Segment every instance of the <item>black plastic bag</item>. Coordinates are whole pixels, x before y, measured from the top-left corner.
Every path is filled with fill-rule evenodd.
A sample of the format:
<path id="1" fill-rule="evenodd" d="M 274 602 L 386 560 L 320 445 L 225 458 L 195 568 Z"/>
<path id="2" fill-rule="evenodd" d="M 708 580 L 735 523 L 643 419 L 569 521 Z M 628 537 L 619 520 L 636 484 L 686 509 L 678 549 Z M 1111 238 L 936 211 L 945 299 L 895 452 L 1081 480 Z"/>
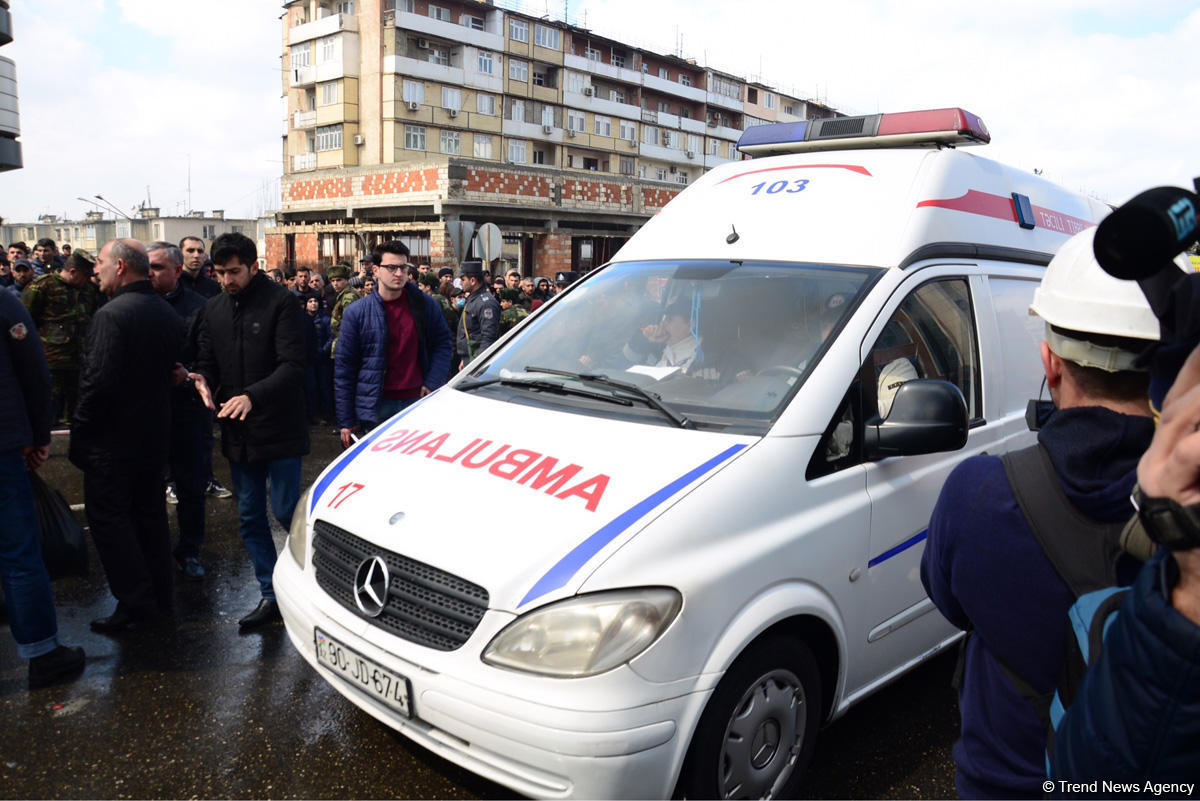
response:
<path id="1" fill-rule="evenodd" d="M 88 551 L 82 530 L 61 493 L 47 484 L 34 470 L 28 473 L 32 488 L 35 507 L 38 516 L 43 559 L 49 575 L 53 579 L 69 576 L 86 576 L 88 572 Z"/>

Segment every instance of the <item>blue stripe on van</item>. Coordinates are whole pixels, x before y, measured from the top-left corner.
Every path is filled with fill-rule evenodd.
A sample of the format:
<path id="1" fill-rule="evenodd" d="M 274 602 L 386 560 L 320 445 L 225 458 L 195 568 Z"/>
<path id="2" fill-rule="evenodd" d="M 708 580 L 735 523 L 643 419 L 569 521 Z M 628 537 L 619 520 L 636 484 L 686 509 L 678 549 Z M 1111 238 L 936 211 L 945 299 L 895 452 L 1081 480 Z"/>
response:
<path id="1" fill-rule="evenodd" d="M 620 514 L 573 549 L 539 579 L 517 606 L 523 606 L 531 601 L 563 586 L 597 553 L 620 534 L 672 496 L 745 448 L 745 444 L 736 444 L 681 476 Z"/>
<path id="2" fill-rule="evenodd" d="M 881 563 L 918 544 L 926 539 L 928 535 L 927 529 L 909 539 L 903 542 L 867 562 L 869 568 Z"/>
<path id="3" fill-rule="evenodd" d="M 386 423 L 378 426 L 365 437 L 355 444 L 341 460 L 319 480 L 313 488 L 310 498 L 310 515 L 314 512 L 321 495 L 340 474 L 368 446 L 424 401 L 423 397 L 400 412 Z"/>

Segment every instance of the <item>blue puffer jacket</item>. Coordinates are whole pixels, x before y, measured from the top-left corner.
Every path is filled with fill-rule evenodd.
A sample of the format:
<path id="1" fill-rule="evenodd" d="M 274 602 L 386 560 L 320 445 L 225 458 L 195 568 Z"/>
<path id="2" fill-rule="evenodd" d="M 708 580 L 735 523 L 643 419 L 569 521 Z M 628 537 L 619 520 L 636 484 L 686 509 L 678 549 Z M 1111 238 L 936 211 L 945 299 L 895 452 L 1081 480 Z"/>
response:
<path id="1" fill-rule="evenodd" d="M 1099 660 L 1089 669 L 1056 734 L 1051 767 L 1052 779 L 1091 783 L 1098 779 L 1140 784 L 1139 796 L 1187 797 L 1200 781 L 1200 628 L 1171 607 L 1170 593 L 1179 580 L 1179 569 L 1167 552 L 1162 549 L 1145 565 L 1107 633 Z M 1192 789 L 1149 788 L 1146 783 L 1191 783 Z M 1093 794 L 1112 795 L 1099 786 Z"/>
<path id="2" fill-rule="evenodd" d="M 377 422 L 376 410 L 382 397 L 387 358 L 387 322 L 383 301 L 377 291 L 348 305 L 343 314 L 334 355 L 334 389 L 337 421 L 340 428 L 352 428 L 360 421 Z M 431 390 L 439 388 L 448 380 L 451 357 L 451 336 L 438 303 L 410 282 L 405 287 L 404 294 L 418 334 L 418 358 L 424 386 Z"/>

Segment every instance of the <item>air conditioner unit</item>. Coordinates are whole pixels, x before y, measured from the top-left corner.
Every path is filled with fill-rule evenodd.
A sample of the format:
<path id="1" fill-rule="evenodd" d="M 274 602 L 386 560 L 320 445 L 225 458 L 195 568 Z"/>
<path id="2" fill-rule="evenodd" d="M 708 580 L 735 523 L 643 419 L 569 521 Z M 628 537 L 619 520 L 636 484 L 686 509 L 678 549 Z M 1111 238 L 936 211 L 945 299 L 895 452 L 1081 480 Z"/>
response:
<path id="1" fill-rule="evenodd" d="M 360 134 L 355 134 L 353 137 L 353 143 L 356 145 L 362 145 L 365 143 L 365 139 L 364 135 Z"/>
<path id="2" fill-rule="evenodd" d="M 395 22 L 395 11 L 385 11 L 383 15 L 383 22 L 384 26 L 394 26 Z"/>
<path id="3" fill-rule="evenodd" d="M 409 111 L 416 111 L 420 109 L 420 104 L 416 101 L 410 101 L 406 104 Z"/>
<path id="4" fill-rule="evenodd" d="M 637 141 L 632 139 L 631 140 L 627 140 L 627 143 L 630 148 L 636 148 L 637 146 Z"/>
<path id="5" fill-rule="evenodd" d="M 455 118 L 459 115 L 459 110 L 451 108 L 447 110 L 448 114 L 451 118 Z"/>
<path id="6" fill-rule="evenodd" d="M 543 134 L 549 134 L 553 131 L 553 126 L 548 124 L 542 125 L 542 130 Z"/>
<path id="7" fill-rule="evenodd" d="M 707 120 L 707 127 L 714 128 L 718 127 L 718 121 L 714 119 Z"/>
<path id="8" fill-rule="evenodd" d="M 686 152 L 686 157 L 689 159 L 694 159 L 695 157 L 695 152 L 690 150 Z"/>
<path id="9" fill-rule="evenodd" d="M 567 136 L 571 138 L 575 138 L 577 134 L 576 130 L 571 129 L 567 129 Z"/>
<path id="10" fill-rule="evenodd" d="M 417 49 L 429 49 L 429 43 L 426 39 L 422 38 L 418 38 L 415 42 Z"/>
<path id="11" fill-rule="evenodd" d="M 583 92 L 584 96 L 590 97 L 594 95 L 594 88 L 590 86 L 583 87 Z"/>

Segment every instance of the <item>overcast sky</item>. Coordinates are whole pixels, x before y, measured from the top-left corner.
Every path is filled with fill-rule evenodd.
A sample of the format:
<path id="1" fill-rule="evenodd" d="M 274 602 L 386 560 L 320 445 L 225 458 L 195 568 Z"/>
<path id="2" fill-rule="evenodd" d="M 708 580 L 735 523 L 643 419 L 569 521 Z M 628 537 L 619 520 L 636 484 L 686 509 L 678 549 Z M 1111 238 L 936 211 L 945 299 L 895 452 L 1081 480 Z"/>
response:
<path id="1" fill-rule="evenodd" d="M 1200 172 L 1200 0 L 1012 0 L 964 5 L 922 0 L 837 0 L 569 0 L 569 15 L 598 33 L 665 52 L 676 52 L 723 71 L 763 80 L 853 114 L 961 105 L 984 119 L 994 140 L 981 152 L 1115 204 L 1160 183 L 1188 186 Z M 167 215 L 222 207 L 229 216 L 250 216 L 277 207 L 281 152 L 280 67 L 282 3 L 277 0 L 19 0 L 11 5 L 15 41 L 0 53 L 16 60 L 25 168 L 0 174 L 0 218 L 26 222 L 45 212 L 80 217 L 92 207 L 76 198 L 99 194 L 126 211 L 149 199 Z M 528 9 L 561 15 L 565 0 L 526 0 Z"/>

